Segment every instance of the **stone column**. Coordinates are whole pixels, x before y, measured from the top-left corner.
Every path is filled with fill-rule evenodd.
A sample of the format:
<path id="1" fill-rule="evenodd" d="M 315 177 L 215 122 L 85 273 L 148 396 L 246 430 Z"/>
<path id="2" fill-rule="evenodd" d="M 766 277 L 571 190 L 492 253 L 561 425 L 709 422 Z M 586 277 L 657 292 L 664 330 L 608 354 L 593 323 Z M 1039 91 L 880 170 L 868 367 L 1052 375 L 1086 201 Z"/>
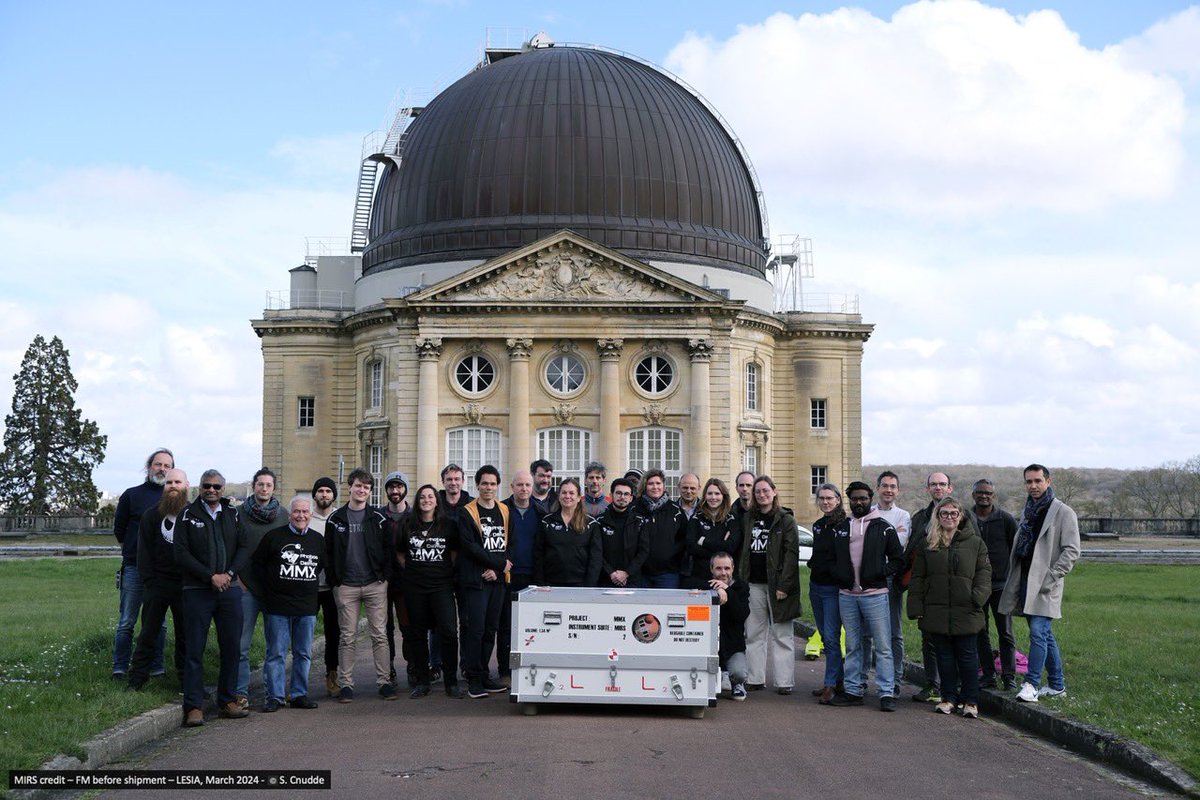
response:
<path id="1" fill-rule="evenodd" d="M 428 483 L 438 486 L 441 459 L 438 443 L 438 421 L 439 407 L 438 370 L 442 347 L 441 337 L 425 337 L 417 340 L 416 347 L 419 364 L 417 431 L 417 486 Z"/>
<path id="2" fill-rule="evenodd" d="M 691 425 L 690 448 L 684 468 L 695 472 L 700 478 L 702 485 L 711 475 L 711 401 L 710 364 L 713 348 L 713 340 L 694 338 L 688 340 L 688 348 L 691 365 Z"/>
<path id="3" fill-rule="evenodd" d="M 510 338 L 506 342 L 510 362 L 509 433 L 507 471 L 504 480 L 507 484 L 518 470 L 527 469 L 531 461 L 530 450 L 531 445 L 529 383 L 529 369 L 533 340 L 529 338 Z"/>
<path id="4" fill-rule="evenodd" d="M 599 459 L 606 466 L 610 480 L 615 477 L 622 474 L 627 466 L 624 462 L 622 456 L 623 451 L 620 428 L 620 404 L 621 390 L 620 361 L 623 349 L 623 340 L 618 338 L 602 338 L 597 340 L 597 350 L 600 362 L 600 392 Z"/>

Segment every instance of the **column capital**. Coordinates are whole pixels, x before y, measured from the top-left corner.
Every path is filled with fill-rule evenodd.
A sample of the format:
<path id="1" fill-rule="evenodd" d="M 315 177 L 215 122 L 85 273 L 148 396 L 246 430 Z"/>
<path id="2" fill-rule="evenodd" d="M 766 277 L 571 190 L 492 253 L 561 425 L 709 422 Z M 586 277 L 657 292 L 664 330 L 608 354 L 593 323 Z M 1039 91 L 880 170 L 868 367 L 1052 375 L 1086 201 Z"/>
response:
<path id="1" fill-rule="evenodd" d="M 436 361 L 440 359 L 442 348 L 442 341 L 441 337 L 427 337 L 416 340 L 415 347 L 417 352 L 418 360 L 423 361 Z"/>
<path id="2" fill-rule="evenodd" d="M 689 338 L 687 344 L 690 360 L 693 362 L 707 362 L 711 360 L 714 347 L 713 340 L 705 338 Z"/>
<path id="3" fill-rule="evenodd" d="M 508 338 L 506 341 L 506 346 L 510 360 L 514 361 L 521 360 L 528 361 L 531 356 L 533 342 L 533 338 Z"/>
<path id="4" fill-rule="evenodd" d="M 620 359 L 623 349 L 623 339 L 619 338 L 601 338 L 597 340 L 597 351 L 601 361 L 615 361 Z"/>

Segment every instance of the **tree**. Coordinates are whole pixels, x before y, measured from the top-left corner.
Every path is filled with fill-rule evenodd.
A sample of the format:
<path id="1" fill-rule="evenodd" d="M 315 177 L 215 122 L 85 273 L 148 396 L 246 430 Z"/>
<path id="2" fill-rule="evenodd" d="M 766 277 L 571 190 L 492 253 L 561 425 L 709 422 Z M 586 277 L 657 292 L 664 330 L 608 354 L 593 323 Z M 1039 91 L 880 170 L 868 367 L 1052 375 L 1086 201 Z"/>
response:
<path id="1" fill-rule="evenodd" d="M 70 370 L 69 353 L 56 335 L 49 343 L 38 334 L 26 352 L 19 371 L 14 377 L 13 412 L 5 417 L 4 449 L 0 457 L 0 505 L 10 513 L 46 513 L 66 510 L 89 513 L 97 507 L 98 493 L 92 479 L 93 469 L 103 460 L 108 437 L 100 434 L 95 422 L 83 419 L 74 399 L 78 384 Z"/>

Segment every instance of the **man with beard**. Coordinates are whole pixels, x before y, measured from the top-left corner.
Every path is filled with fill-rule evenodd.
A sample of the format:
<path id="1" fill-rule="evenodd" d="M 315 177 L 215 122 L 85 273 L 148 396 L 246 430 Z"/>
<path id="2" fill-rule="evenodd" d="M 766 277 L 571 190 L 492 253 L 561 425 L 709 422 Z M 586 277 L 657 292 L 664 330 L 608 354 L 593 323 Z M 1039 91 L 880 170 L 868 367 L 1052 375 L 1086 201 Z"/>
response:
<path id="1" fill-rule="evenodd" d="M 753 500 L 753 488 L 756 475 L 751 471 L 742 471 L 735 477 L 735 488 L 738 498 L 733 502 L 730 513 L 736 525 L 740 527 L 740 518 L 751 511 Z"/>
<path id="2" fill-rule="evenodd" d="M 555 505 L 557 497 L 552 482 L 554 469 L 552 464 L 544 459 L 539 459 L 531 463 L 530 468 L 533 477 L 534 487 L 531 501 L 540 514 L 544 516 L 550 512 Z"/>
<path id="3" fill-rule="evenodd" d="M 173 453 L 165 448 L 159 448 L 147 458 L 144 468 L 146 478 L 144 482 L 123 492 L 118 501 L 114 525 L 114 535 L 122 547 L 122 564 L 117 576 L 117 584 L 120 594 L 119 619 L 114 639 L 112 669 L 112 680 L 125 680 L 130 661 L 134 631 L 143 603 L 143 585 L 137 566 L 138 538 L 141 516 L 158 503 L 161 498 L 167 472 L 174 467 Z M 155 675 L 163 674 L 163 650 L 165 639 L 165 626 L 160 633 L 150 672 Z"/>
<path id="4" fill-rule="evenodd" d="M 183 510 L 178 519 L 173 543 L 175 558 L 182 575 L 182 603 L 186 648 L 183 688 L 184 726 L 193 727 L 204 725 L 203 706 L 205 695 L 203 664 L 209 628 L 215 621 L 219 651 L 220 668 L 217 686 L 219 713 L 222 717 L 234 719 L 247 717 L 249 712 L 236 701 L 238 646 L 242 623 L 241 585 L 237 578 L 246 567 L 251 555 L 237 509 L 224 497 L 225 479 L 219 471 L 210 468 L 202 474 L 200 496 Z"/>
<path id="5" fill-rule="evenodd" d="M 326 690 L 329 697 L 336 697 L 340 689 L 337 678 L 340 631 L 337 609 L 332 590 L 328 583 L 326 572 L 323 568 L 318 575 L 318 603 L 323 621 L 325 636 L 325 660 Z M 330 477 L 321 477 L 315 481 L 312 489 L 313 509 L 309 524 L 310 528 L 324 537 L 326 522 L 333 510 L 337 497 L 337 485 Z"/>
<path id="6" fill-rule="evenodd" d="M 157 505 L 142 515 L 138 535 L 138 562 L 143 583 L 142 625 L 133 654 L 128 677 L 128 688 L 141 691 L 148 680 L 157 643 L 167 610 L 171 611 L 174 629 L 176 673 L 182 682 L 185 654 L 185 639 L 183 627 L 181 575 L 174 557 L 174 540 L 177 517 L 188 504 L 188 478 L 183 470 L 171 469 L 166 472 L 162 496 Z"/>
<path id="7" fill-rule="evenodd" d="M 999 612 L 999 602 L 1008 574 L 1009 558 L 1017 531 L 1017 523 L 1012 515 L 994 505 L 995 487 L 991 480 L 985 478 L 976 481 L 973 488 L 974 516 L 987 549 L 992 571 L 992 591 L 988 601 L 983 608 L 984 624 L 977 639 L 977 651 L 982 672 L 979 685 L 984 688 L 996 688 L 995 665 L 987 620 L 989 610 L 998 633 L 1003 687 L 1007 690 L 1016 690 L 1015 651 L 1016 647 L 1011 618 Z"/>
<path id="8" fill-rule="evenodd" d="M 238 510 L 246 535 L 248 549 L 252 554 L 266 533 L 278 527 L 287 518 L 280 514 L 280 503 L 274 496 L 275 474 L 265 466 L 254 474 L 252 484 L 252 495 Z M 263 588 L 254 570 L 247 570 L 239 578 L 242 589 L 243 620 L 241 633 L 237 688 L 237 702 L 244 708 L 248 708 L 249 666 L 249 653 L 261 608 L 260 599 Z"/>
<path id="9" fill-rule="evenodd" d="M 638 586 L 641 581 L 641 570 L 649 551 L 648 533 L 644 535 L 641 527 L 634 523 L 631 508 L 634 500 L 635 488 L 632 482 L 624 478 L 616 478 L 610 485 L 611 501 L 608 507 L 597 519 L 601 533 L 602 555 L 601 584 L 615 587 Z"/>
<path id="10" fill-rule="evenodd" d="M 586 464 L 585 471 L 584 492 L 582 501 L 584 505 L 584 511 L 589 517 L 596 518 L 606 509 L 612 499 L 604 494 L 604 483 L 606 475 L 605 465 L 597 461 Z"/>
<path id="11" fill-rule="evenodd" d="M 407 665 L 407 675 L 410 688 L 414 686 L 415 678 L 411 637 L 415 634 L 411 629 L 409 617 L 405 604 L 401 581 L 401 569 L 394 568 L 389 579 L 388 594 L 387 632 L 391 669 L 391 682 L 396 683 L 395 660 L 396 651 L 395 640 L 395 627 L 399 626 L 401 637 L 401 654 Z M 384 493 L 388 501 L 383 510 L 389 521 L 393 539 L 398 536 L 401 520 L 413 510 L 407 501 L 408 485 L 406 476 L 399 470 L 388 474 L 384 483 Z"/>

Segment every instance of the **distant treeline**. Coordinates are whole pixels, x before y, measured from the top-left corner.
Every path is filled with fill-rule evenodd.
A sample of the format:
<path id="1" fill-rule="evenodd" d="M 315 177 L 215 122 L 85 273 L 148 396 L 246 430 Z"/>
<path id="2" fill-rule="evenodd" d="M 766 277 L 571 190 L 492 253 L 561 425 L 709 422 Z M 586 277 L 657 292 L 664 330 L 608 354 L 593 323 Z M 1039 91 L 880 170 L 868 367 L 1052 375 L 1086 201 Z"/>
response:
<path id="1" fill-rule="evenodd" d="M 1080 516 L 1155 518 L 1173 517 L 1188 518 L 1200 516 L 1200 454 L 1184 462 L 1168 462 L 1153 468 L 1130 470 L 1105 468 L 1061 467 L 1051 464 L 1052 481 L 1057 497 L 1072 506 Z M 968 502 L 974 482 L 985 477 L 995 484 L 997 505 L 1017 515 L 1022 510 L 1026 497 L 1021 466 L 997 466 L 973 464 L 945 465 L 911 464 L 907 465 L 864 465 L 862 478 L 873 486 L 879 473 L 889 469 L 899 475 L 901 487 L 900 506 L 910 511 L 923 507 L 929 499 L 924 487 L 928 474 L 934 471 L 946 472 L 953 482 L 955 495 Z"/>

